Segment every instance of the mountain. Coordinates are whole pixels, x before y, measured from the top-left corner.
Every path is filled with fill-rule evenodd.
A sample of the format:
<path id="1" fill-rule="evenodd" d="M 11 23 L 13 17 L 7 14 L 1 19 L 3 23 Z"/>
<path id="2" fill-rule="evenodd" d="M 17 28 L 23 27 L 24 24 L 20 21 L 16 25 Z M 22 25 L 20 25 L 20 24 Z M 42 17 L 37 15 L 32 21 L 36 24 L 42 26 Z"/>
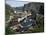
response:
<path id="1" fill-rule="evenodd" d="M 29 12 L 34 11 L 36 13 L 40 13 L 38 12 L 43 13 L 44 13 L 44 3 L 35 2 L 31 2 L 27 4 L 24 4 L 24 11 L 31 11 Z M 40 11 L 39 12 L 39 10 L 40 10 Z"/>
<path id="2" fill-rule="evenodd" d="M 21 7 L 17 7 L 14 9 L 18 12 L 23 12 L 23 6 Z"/>

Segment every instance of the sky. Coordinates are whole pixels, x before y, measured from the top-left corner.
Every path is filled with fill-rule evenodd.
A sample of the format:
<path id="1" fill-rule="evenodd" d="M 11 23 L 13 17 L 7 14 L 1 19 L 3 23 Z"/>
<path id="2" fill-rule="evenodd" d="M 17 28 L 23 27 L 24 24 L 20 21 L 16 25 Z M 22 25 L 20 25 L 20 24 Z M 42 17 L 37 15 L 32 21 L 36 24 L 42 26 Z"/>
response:
<path id="1" fill-rule="evenodd" d="M 27 0 L 23 1 L 25 0 L 6 0 L 6 3 L 13 7 L 17 7 L 24 6 L 24 4 L 30 3 L 25 1 Z"/>

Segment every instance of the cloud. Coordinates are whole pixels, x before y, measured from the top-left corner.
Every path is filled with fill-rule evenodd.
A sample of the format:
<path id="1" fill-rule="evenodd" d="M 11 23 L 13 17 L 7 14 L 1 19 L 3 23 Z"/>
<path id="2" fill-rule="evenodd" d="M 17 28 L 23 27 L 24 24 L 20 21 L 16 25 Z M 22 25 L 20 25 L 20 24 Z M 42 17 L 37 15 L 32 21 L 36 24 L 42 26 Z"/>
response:
<path id="1" fill-rule="evenodd" d="M 15 0 L 18 1 L 29 1 L 27 0 Z"/>
<path id="2" fill-rule="evenodd" d="M 7 0 L 6 3 L 13 7 L 25 6 L 23 5 L 29 2 L 23 2 L 25 0 Z M 21 1 L 22 1 L 22 2 L 18 2 Z"/>

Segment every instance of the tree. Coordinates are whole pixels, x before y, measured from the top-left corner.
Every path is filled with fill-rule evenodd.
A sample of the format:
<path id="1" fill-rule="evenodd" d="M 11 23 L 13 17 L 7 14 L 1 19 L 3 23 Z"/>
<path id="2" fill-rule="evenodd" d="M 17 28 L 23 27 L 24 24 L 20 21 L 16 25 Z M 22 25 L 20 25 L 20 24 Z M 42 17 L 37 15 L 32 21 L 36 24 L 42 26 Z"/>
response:
<path id="1" fill-rule="evenodd" d="M 6 18 L 5 19 L 6 21 L 10 19 L 9 18 L 11 14 L 12 12 L 13 14 L 13 10 L 11 6 L 7 4 L 5 4 L 5 16 Z"/>
<path id="2" fill-rule="evenodd" d="M 44 14 L 44 5 L 42 5 L 41 7 L 40 5 L 39 14 L 45 15 Z"/>

